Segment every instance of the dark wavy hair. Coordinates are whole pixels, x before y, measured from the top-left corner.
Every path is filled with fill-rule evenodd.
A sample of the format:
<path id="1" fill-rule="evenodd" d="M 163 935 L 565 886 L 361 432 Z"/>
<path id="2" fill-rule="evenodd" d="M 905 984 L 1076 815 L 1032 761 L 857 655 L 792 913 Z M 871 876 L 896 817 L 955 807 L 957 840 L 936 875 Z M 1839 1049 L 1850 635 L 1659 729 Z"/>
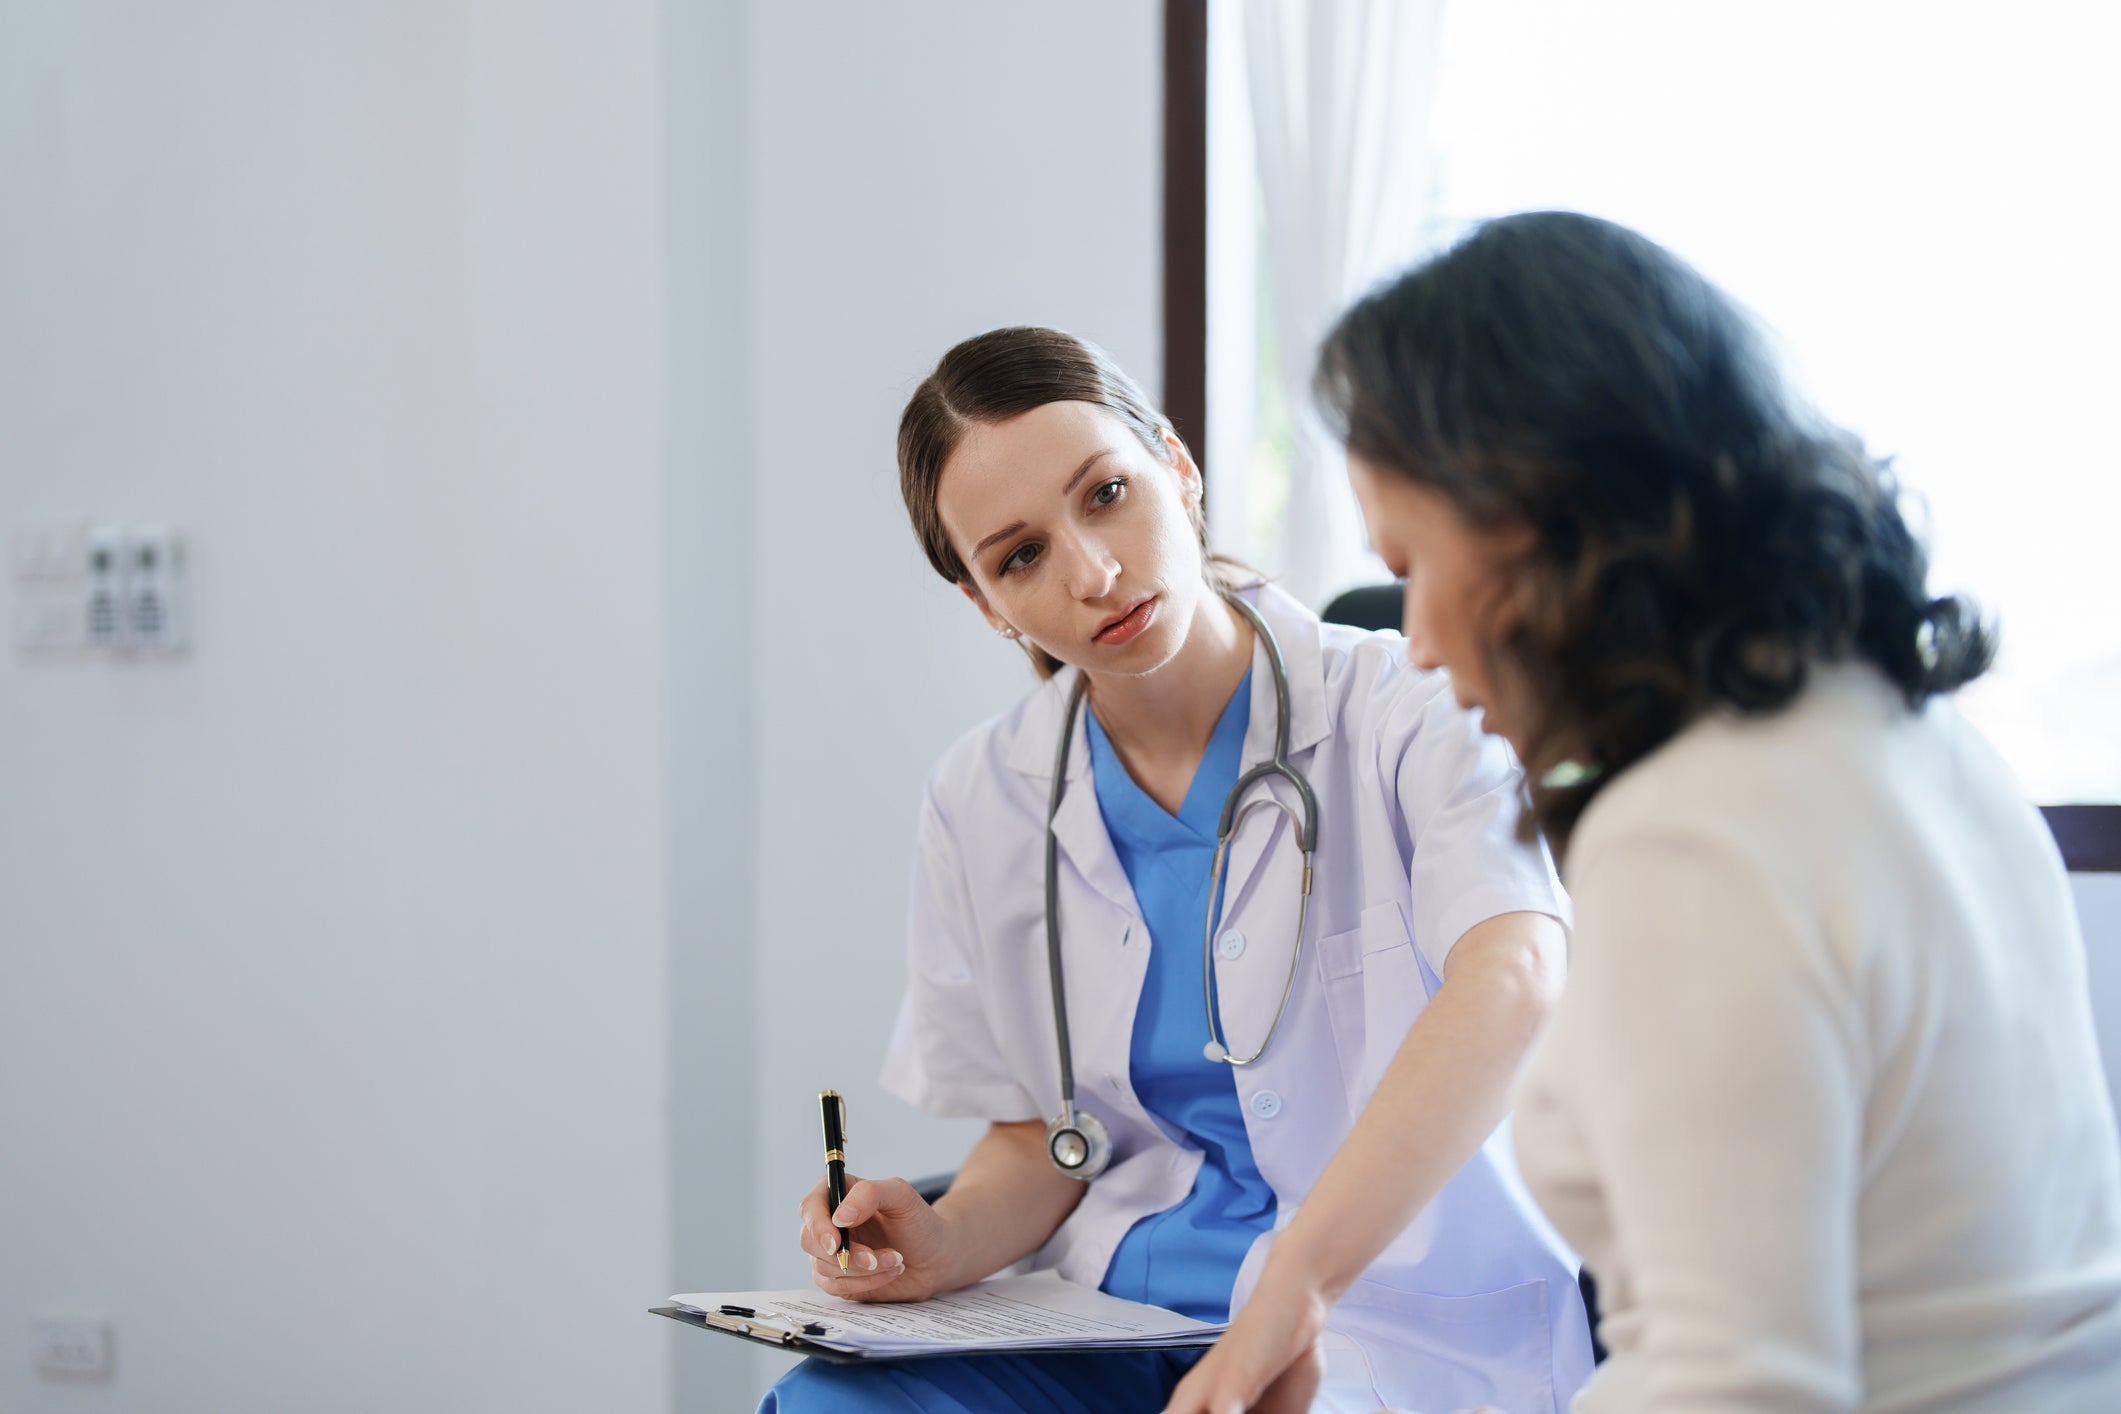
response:
<path id="1" fill-rule="evenodd" d="M 1712 707 L 1767 714 L 1792 701 L 1815 663 L 1859 659 L 1876 665 L 1914 708 L 1979 676 L 1993 660 L 1996 630 L 1963 598 L 1929 596 L 1927 551 L 1907 524 L 1893 471 L 1850 434 L 1824 422 L 1788 390 L 1758 330 L 1736 304 L 1682 260 L 1629 228 L 1575 213 L 1537 212 L 1497 219 L 1354 305 L 1325 340 L 1314 385 L 1325 416 L 1354 456 L 1440 494 L 1474 527 L 1529 526 L 1536 539 L 1521 568 L 1528 611 L 1489 646 L 1497 681 L 1521 727 L 1532 815 L 1559 849 L 1601 786 Z"/>

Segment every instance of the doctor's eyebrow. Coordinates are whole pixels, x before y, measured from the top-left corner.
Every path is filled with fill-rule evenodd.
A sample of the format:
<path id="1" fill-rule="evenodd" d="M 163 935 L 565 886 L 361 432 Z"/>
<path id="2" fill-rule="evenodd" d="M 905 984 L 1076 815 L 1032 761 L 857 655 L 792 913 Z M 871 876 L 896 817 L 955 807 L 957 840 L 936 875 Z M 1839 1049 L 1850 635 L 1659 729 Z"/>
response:
<path id="1" fill-rule="evenodd" d="M 1078 467 L 1062 490 L 1063 498 L 1068 495 L 1099 460 L 1112 453 L 1109 448 L 1102 448 L 1089 455 Z M 1022 521 L 1018 521 L 985 537 L 974 548 L 972 557 L 977 558 L 990 546 L 1023 530 L 1027 524 Z"/>

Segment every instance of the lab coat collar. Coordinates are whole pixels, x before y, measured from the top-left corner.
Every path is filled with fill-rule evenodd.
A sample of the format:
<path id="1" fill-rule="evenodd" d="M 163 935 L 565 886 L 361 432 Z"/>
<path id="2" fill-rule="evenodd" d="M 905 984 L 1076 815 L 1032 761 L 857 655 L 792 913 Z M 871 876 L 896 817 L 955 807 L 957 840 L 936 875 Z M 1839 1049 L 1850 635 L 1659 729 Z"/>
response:
<path id="1" fill-rule="evenodd" d="M 1268 582 L 1239 593 L 1260 612 L 1277 639 L 1284 662 L 1290 702 L 1290 734 L 1287 753 L 1292 760 L 1324 739 L 1331 731 L 1323 674 L 1320 619 L 1294 598 Z M 1243 757 L 1245 769 L 1271 757 L 1276 719 L 1274 680 L 1265 644 L 1255 636 L 1250 714 Z"/>

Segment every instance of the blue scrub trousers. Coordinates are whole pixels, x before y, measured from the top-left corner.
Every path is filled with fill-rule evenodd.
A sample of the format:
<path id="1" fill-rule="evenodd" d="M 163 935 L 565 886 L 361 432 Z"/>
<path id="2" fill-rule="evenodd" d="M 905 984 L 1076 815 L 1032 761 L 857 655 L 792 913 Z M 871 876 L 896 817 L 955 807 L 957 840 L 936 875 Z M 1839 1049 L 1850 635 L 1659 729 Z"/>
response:
<path id="1" fill-rule="evenodd" d="M 759 1414 L 838 1414 L 842 1411 L 877 1411 L 881 1414 L 992 1414 L 996 1411 L 1032 1411 L 1041 1414 L 1157 1414 L 1202 1351 L 1103 1353 L 1099 1354 L 1001 1355 L 913 1360 L 874 1365 L 842 1365 L 811 1359 L 778 1381 L 759 1406 Z"/>

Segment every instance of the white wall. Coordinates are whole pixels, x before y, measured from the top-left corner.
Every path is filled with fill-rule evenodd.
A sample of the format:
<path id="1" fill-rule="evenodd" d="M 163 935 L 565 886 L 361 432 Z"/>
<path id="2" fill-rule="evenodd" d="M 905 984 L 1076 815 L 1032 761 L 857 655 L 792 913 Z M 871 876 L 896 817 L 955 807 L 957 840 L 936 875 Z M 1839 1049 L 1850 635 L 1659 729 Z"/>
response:
<path id="1" fill-rule="evenodd" d="M 890 437 L 903 396 L 949 342 L 1002 321 L 1057 321 L 1097 338 L 1157 382 L 1157 51 L 1154 7 L 772 6 L 751 0 L 555 5 L 63 7 L 7 0 L 0 21 L 0 531 L 95 516 L 169 520 L 190 538 L 198 642 L 179 666 L 35 665 L 0 654 L 0 894 L 0 1353 L 0 1408 L 480 1408 L 718 1408 L 756 1363 L 640 1314 L 671 1288 L 790 1276 L 787 1212 L 816 1173 L 815 1088 L 846 1088 L 863 1165 L 906 1173 L 955 1164 L 969 1135 L 881 1099 L 873 1079 L 898 986 L 910 824 L 927 764 L 949 739 L 1026 688 L 1028 673 L 924 567 L 895 498 Z M 118 1381 L 64 1389 L 32 1378 L 20 1342 L 35 1311 L 107 1314 L 119 1333 Z"/>
<path id="2" fill-rule="evenodd" d="M 0 1409 L 35 1410 L 654 1410 L 668 1404 L 668 1336 L 641 1308 L 669 1290 L 661 492 L 662 372 L 658 8 L 645 0 L 533 7 L 482 0 L 387 6 L 202 0 L 71 5 L 6 2 L 0 19 L 0 529 L 92 515 L 169 520 L 192 544 L 197 650 L 179 666 L 31 665 L 0 651 Z M 36 1380 L 24 1348 L 32 1311 L 101 1312 L 117 1326 L 118 1380 L 104 1387 Z"/>
<path id="3" fill-rule="evenodd" d="M 753 1285 L 759 1218 L 753 1147 L 759 1115 L 753 884 L 756 850 L 754 742 L 756 564 L 747 325 L 750 95 L 747 0 L 674 0 L 666 6 L 662 50 L 665 102 L 666 316 L 669 392 L 664 404 L 668 467 L 664 532 L 668 722 L 670 955 L 667 1004 L 671 1034 L 672 1254 L 670 1285 L 654 1294 Z M 753 1359 L 735 1342 L 670 1328 L 675 1410 L 702 1411 L 747 1407 L 740 1395 L 756 1382 Z"/>

